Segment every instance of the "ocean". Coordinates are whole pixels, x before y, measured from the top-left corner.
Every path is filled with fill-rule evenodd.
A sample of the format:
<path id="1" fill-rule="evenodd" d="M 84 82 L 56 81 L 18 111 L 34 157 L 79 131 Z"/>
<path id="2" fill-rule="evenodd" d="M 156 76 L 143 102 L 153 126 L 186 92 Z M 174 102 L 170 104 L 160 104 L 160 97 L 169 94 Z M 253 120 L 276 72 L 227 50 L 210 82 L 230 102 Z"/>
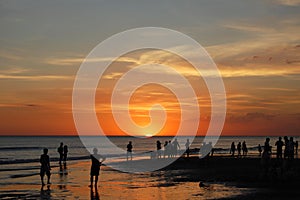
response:
<path id="1" fill-rule="evenodd" d="M 18 172 L 22 176 L 26 175 L 25 171 L 31 171 L 39 168 L 39 158 L 42 153 L 43 148 L 48 148 L 51 161 L 57 164 L 58 158 L 59 156 L 57 151 L 58 145 L 62 142 L 67 145 L 69 150 L 68 157 L 68 161 L 85 160 L 89 159 L 89 156 L 95 144 L 86 148 L 82 143 L 79 137 L 75 136 L 28 136 L 24 137 L 16 136 L 11 137 L 7 136 L 3 137 L 0 137 L 0 180 L 12 176 L 18 176 Z M 162 144 L 166 141 L 172 140 L 174 137 L 157 137 L 145 138 L 123 137 L 109 137 L 110 140 L 117 146 L 125 150 L 129 140 L 133 142 L 133 153 L 134 159 L 140 159 L 149 153 L 149 159 L 151 151 L 156 150 L 156 141 L 159 140 Z M 236 143 L 246 141 L 249 155 L 258 155 L 258 151 L 257 148 L 259 143 L 263 146 L 266 137 L 220 137 L 217 143 L 214 147 L 215 151 L 215 155 L 218 154 L 229 155 L 230 144 L 234 142 Z M 108 150 L 105 152 L 112 152 L 106 154 L 107 160 L 106 162 L 108 162 L 124 158 L 124 155 L 116 155 L 113 150 L 106 149 Z M 196 137 L 189 149 L 195 149 L 200 148 L 204 137 Z M 181 149 L 185 149 L 185 144 L 186 140 L 183 136 L 178 138 Z M 277 137 L 270 137 L 271 139 L 270 144 L 274 146 L 277 139 Z M 89 138 L 93 141 L 93 137 Z M 102 149 L 106 147 L 102 145 Z M 295 141 L 299 138 L 295 138 Z"/>

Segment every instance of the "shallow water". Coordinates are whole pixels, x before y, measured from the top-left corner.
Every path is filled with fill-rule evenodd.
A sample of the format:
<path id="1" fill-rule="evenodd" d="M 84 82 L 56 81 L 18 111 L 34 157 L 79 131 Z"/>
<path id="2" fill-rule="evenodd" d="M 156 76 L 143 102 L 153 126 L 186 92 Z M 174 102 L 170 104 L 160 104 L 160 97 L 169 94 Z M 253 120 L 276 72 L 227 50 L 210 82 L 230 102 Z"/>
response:
<path id="1" fill-rule="evenodd" d="M 12 178 L 7 180 L 5 184 L 1 184 L 0 195 L 0 199 L 12 199 L 16 198 L 25 199 L 35 199 L 39 198 L 44 199 L 97 199 L 98 196 L 101 199 L 128 199 L 132 200 L 139 199 L 214 199 L 244 195 L 253 192 L 253 189 L 240 188 L 222 183 L 204 183 L 208 186 L 204 188 L 199 188 L 199 182 L 178 182 L 173 180 L 178 180 L 182 174 L 180 170 L 174 171 L 166 171 L 137 174 L 133 174 L 123 173 L 103 167 L 101 171 L 100 180 L 97 190 L 88 188 L 89 182 L 89 172 L 90 162 L 86 161 L 82 162 L 72 162 L 67 165 L 66 169 L 54 168 L 52 171 L 51 184 L 49 188 L 45 187 L 41 191 L 39 176 L 35 175 L 28 177 Z"/>

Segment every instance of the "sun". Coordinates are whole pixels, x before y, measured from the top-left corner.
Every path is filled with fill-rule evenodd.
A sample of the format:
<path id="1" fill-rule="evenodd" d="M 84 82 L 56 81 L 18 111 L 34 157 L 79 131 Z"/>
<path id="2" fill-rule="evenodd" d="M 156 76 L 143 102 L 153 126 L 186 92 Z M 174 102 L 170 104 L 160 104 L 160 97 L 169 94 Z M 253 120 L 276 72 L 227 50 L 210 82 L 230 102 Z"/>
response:
<path id="1" fill-rule="evenodd" d="M 152 137 L 154 135 L 150 134 L 146 134 L 145 137 Z"/>

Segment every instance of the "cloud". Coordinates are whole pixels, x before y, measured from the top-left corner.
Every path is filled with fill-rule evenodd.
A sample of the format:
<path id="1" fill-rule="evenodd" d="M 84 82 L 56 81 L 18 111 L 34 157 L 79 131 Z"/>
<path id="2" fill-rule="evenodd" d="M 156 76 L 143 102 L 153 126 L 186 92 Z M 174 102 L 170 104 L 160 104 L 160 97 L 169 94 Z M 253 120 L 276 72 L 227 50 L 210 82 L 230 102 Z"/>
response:
<path id="1" fill-rule="evenodd" d="M 256 120 L 267 120 L 269 121 L 275 118 L 277 115 L 268 114 L 257 112 L 250 112 L 252 113 L 247 113 L 243 115 L 232 115 L 228 117 L 228 120 L 231 122 L 248 122 Z"/>
<path id="2" fill-rule="evenodd" d="M 0 79 L 4 79 L 27 80 L 37 81 L 48 80 L 67 80 L 74 79 L 74 76 L 66 76 L 50 75 L 26 75 L 28 76 L 22 75 L 4 75 L 0 74 Z"/>
<path id="3" fill-rule="evenodd" d="M 4 67 L 4 69 L 0 69 L 0 74 L 4 75 L 3 74 L 9 75 L 7 74 L 19 74 L 30 71 L 31 70 L 21 67 L 17 67 L 11 66 L 13 67 Z"/>
<path id="4" fill-rule="evenodd" d="M 14 108 L 25 107 L 29 107 L 27 108 L 32 107 L 32 108 L 35 107 L 40 107 L 40 105 L 36 104 L 25 104 L 13 103 L 15 104 L 11 103 L 0 103 L 0 108 Z"/>
<path id="5" fill-rule="evenodd" d="M 275 2 L 282 5 L 291 6 L 299 6 L 300 4 L 300 0 L 275 0 Z"/>

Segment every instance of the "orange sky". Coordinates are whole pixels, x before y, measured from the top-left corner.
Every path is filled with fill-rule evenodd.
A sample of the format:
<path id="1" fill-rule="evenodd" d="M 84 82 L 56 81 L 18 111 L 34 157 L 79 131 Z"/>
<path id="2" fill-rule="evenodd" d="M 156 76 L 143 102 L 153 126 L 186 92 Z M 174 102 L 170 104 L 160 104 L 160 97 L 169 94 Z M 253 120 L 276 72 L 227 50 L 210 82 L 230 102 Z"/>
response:
<path id="1" fill-rule="evenodd" d="M 92 5 L 88 4 L 83 8 L 81 4 L 73 3 L 58 6 L 47 2 L 36 2 L 33 7 L 25 2 L 14 3 L 11 1 L 3 2 L 0 7 L 1 18 L 0 47 L 0 135 L 77 135 L 72 114 L 72 90 L 76 74 L 84 58 L 97 44 L 114 34 L 134 27 L 155 26 L 173 29 L 188 35 L 204 46 L 220 70 L 225 85 L 227 102 L 227 115 L 222 135 L 300 135 L 300 25 L 300 2 L 287 0 L 262 1 L 256 0 L 243 2 L 236 0 L 223 2 L 212 0 L 204 4 L 197 1 L 165 3 L 160 6 L 138 2 L 130 7 L 121 2 L 96 2 Z M 141 64 L 154 63 L 163 64 L 173 67 L 186 77 L 196 93 L 200 110 L 200 120 L 199 135 L 205 135 L 210 119 L 211 100 L 204 82 L 190 65 L 179 57 L 163 51 L 148 50 L 128 53 L 112 64 L 100 81 L 95 100 L 98 120 L 107 135 L 123 134 L 113 120 L 110 104 L 112 88 L 123 73 Z M 149 121 L 149 107 L 157 102 L 164 106 L 168 115 L 165 126 L 158 135 L 172 135 L 177 131 L 181 113 L 177 99 L 168 89 L 155 85 L 146 85 L 135 92 L 130 101 L 130 113 L 135 123 L 146 126 Z M 185 123 L 192 123 L 195 119 L 191 116 Z M 156 73 L 150 70 L 144 74 Z"/>

